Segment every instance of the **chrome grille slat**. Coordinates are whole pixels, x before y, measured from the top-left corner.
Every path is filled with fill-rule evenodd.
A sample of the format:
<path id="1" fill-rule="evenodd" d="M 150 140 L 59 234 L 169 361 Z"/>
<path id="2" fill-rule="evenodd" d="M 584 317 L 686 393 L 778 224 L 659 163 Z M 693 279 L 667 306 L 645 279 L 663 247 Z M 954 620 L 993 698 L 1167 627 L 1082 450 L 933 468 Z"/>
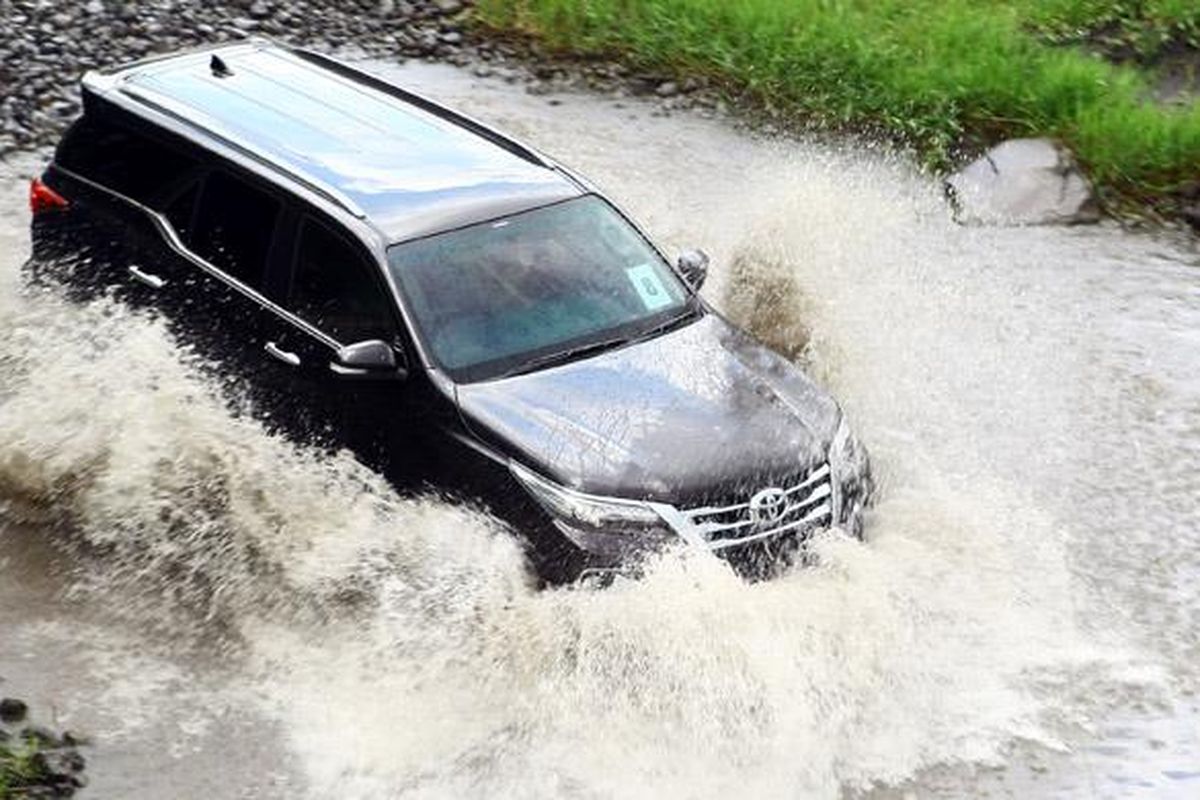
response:
<path id="1" fill-rule="evenodd" d="M 749 504 L 744 502 L 721 507 L 703 507 L 685 510 L 684 514 L 692 519 L 701 516 L 708 516 L 745 510 Z M 805 480 L 784 490 L 785 495 L 789 495 L 829 476 L 830 472 L 828 463 L 822 465 L 807 476 Z"/>
<path id="2" fill-rule="evenodd" d="M 707 545 L 714 550 L 719 550 L 734 546 L 742 545 L 784 533 L 825 517 L 831 515 L 832 509 L 830 504 L 824 503 L 808 515 L 801 519 L 785 525 L 738 539 L 731 539 L 711 541 Z"/>
<path id="3" fill-rule="evenodd" d="M 771 523 L 758 522 L 751 517 L 750 500 L 727 505 L 714 505 L 679 510 L 678 514 L 699 539 L 711 549 L 717 550 L 748 543 L 789 532 L 808 525 L 832 520 L 832 497 L 831 472 L 828 463 L 823 463 L 792 484 L 778 487 L 787 504 Z"/>
<path id="4" fill-rule="evenodd" d="M 787 506 L 781 514 L 778 521 L 783 522 L 796 513 L 802 511 L 808 506 L 831 495 L 831 490 L 827 482 L 820 485 L 804 498 Z M 696 524 L 703 534 L 708 534 L 741 528 L 754 525 L 754 521 L 749 518 L 730 523 L 700 522 Z"/>

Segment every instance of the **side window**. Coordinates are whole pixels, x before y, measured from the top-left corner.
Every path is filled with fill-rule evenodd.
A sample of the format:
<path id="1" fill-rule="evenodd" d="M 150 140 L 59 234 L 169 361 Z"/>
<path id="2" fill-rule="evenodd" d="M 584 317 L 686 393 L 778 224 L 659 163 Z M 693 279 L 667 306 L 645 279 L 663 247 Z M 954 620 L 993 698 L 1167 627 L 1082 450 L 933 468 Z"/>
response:
<path id="1" fill-rule="evenodd" d="M 387 300 L 375 275 L 375 268 L 349 243 L 312 219 L 305 219 L 302 224 L 297 251 L 289 306 L 294 313 L 343 344 L 372 339 L 392 340 L 395 331 Z"/>
<path id="2" fill-rule="evenodd" d="M 186 173 L 196 167 L 195 160 L 158 140 L 98 117 L 84 116 L 72 126 L 56 153 L 56 161 L 63 167 L 147 205 L 163 187 L 183 178 Z"/>
<path id="3" fill-rule="evenodd" d="M 185 240 L 192 251 L 226 273 L 256 290 L 262 286 L 269 251 L 281 209 L 279 201 L 250 184 L 219 171 L 213 171 L 204 183 L 194 227 Z"/>

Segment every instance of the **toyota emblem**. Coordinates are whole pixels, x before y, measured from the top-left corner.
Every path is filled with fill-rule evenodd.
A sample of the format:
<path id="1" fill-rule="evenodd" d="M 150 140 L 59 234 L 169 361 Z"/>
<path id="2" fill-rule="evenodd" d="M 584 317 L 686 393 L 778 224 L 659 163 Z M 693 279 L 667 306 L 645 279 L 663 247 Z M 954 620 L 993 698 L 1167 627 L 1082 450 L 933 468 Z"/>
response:
<path id="1" fill-rule="evenodd" d="M 783 515 L 787 506 L 786 492 L 780 488 L 772 487 L 761 490 L 750 499 L 749 506 L 751 521 L 755 523 L 770 523 L 778 521 Z"/>

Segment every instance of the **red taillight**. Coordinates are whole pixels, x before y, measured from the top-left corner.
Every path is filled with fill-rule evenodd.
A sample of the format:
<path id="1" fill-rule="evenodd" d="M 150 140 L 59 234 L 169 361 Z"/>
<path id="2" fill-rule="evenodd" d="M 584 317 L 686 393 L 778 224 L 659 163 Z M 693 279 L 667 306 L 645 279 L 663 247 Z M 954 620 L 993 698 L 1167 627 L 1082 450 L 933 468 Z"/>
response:
<path id="1" fill-rule="evenodd" d="M 33 214 L 66 209 L 69 205 L 67 200 L 48 186 L 40 178 L 34 178 L 30 185 L 30 209 Z"/>

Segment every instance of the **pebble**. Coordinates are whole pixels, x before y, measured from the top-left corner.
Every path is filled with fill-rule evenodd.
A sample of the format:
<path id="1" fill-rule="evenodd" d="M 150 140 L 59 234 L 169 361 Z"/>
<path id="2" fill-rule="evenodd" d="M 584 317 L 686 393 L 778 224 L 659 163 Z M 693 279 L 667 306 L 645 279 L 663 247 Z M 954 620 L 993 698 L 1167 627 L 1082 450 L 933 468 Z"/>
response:
<path id="1" fill-rule="evenodd" d="M 0 721 L 7 723 L 16 723 L 24 720 L 28 712 L 28 707 L 23 701 L 12 698 L 4 698 L 0 700 Z"/>

